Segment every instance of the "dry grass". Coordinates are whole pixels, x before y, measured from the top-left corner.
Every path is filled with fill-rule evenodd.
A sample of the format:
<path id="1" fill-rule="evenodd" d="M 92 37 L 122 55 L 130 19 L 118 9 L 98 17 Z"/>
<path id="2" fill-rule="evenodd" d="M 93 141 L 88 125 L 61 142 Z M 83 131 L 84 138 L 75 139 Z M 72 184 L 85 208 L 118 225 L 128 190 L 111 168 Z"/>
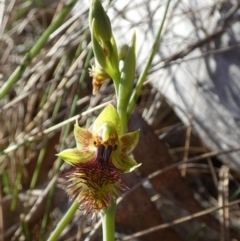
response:
<path id="1" fill-rule="evenodd" d="M 88 14 L 87 9 L 81 9 L 78 13 L 70 14 L 51 35 L 47 42 L 29 64 L 23 74 L 0 102 L 0 179 L 0 240 L 46 240 L 49 235 L 69 207 L 69 201 L 62 187 L 64 183 L 58 173 L 66 171 L 69 167 L 56 158 L 55 154 L 64 148 L 74 146 L 72 129 L 75 118 L 79 118 L 80 124 L 89 127 L 103 105 L 114 100 L 113 87 L 111 82 L 105 82 L 97 96 L 92 96 L 91 80 L 88 75 L 88 69 L 91 65 L 92 56 L 88 26 Z M 139 231 L 131 227 L 126 227 L 119 221 L 117 229 L 122 240 L 133 240 L 139 236 L 139 240 L 150 240 L 147 234 L 161 230 L 168 230 L 176 235 L 174 240 L 218 240 L 231 241 L 231 227 L 239 233 L 239 172 L 235 172 L 222 164 L 218 156 L 222 153 L 209 151 L 204 145 L 204 140 L 200 140 L 192 127 L 185 127 L 165 100 L 151 85 L 146 84 L 138 103 L 138 109 L 147 120 L 151 120 L 151 125 L 156 135 L 166 142 L 174 161 L 159 171 L 158 175 L 170 172 L 178 167 L 179 176 L 176 185 L 180 179 L 185 181 L 182 192 L 192 191 L 197 202 L 205 208 L 201 211 L 193 208 L 190 212 L 183 204 L 186 200 L 179 200 L 175 190 L 168 190 L 172 195 L 166 195 L 153 186 L 144 185 L 149 202 L 153 204 L 161 218 L 161 222 L 155 224 L 149 229 L 142 230 L 133 236 L 123 238 L 122 234 L 127 234 Z M 0 31 L 0 87 L 23 61 L 25 56 L 64 6 L 62 2 L 55 2 L 41 9 L 28 1 L 5 1 L 5 11 Z M 60 240 L 102 240 L 94 222 L 89 226 L 80 209 L 72 221 L 62 234 Z M 196 217 L 212 213 L 220 222 L 217 230 L 211 229 L 211 222 L 204 225 L 199 221 L 195 221 Z M 144 181 L 154 177 L 145 175 L 139 176 L 137 181 L 126 197 L 138 189 Z M 0 21 L 2 8 L 4 0 L 0 4 Z M 174 239 L 165 237 L 165 241 Z M 134 210 L 138 213 L 143 210 Z"/>

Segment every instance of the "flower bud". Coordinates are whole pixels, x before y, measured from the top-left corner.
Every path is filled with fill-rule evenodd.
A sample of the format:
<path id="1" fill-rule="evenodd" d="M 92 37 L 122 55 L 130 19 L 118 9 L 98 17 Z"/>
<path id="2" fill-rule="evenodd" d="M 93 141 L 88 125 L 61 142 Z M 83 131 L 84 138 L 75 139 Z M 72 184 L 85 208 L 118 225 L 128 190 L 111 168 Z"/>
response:
<path id="1" fill-rule="evenodd" d="M 110 21 L 99 0 L 92 0 L 90 9 L 89 20 L 89 24 L 91 29 L 91 33 L 92 43 L 94 54 L 97 61 L 100 65 L 108 74 L 114 81 L 119 81 L 119 73 L 118 52 L 115 40 L 112 32 L 111 25 Z"/>
<path id="2" fill-rule="evenodd" d="M 130 47 L 126 44 L 121 44 L 118 48 L 118 52 L 119 50 L 118 55 L 119 60 L 124 60 L 126 58 L 129 48 Z"/>
<path id="3" fill-rule="evenodd" d="M 92 27 L 92 23 L 94 18 L 95 20 L 95 28 L 94 30 L 100 41 L 110 41 L 112 34 L 111 24 L 109 18 L 103 8 L 99 0 L 92 0 L 91 3 L 90 11 L 89 16 L 89 25 L 91 29 Z"/>

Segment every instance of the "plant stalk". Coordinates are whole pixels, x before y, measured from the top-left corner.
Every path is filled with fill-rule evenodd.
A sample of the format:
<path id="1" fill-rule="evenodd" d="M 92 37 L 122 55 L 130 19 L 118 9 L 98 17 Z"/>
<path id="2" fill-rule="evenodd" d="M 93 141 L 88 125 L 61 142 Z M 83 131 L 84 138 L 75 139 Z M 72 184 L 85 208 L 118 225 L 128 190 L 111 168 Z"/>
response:
<path id="1" fill-rule="evenodd" d="M 115 225 L 115 217 L 116 205 L 113 201 L 112 204 L 110 208 L 102 210 L 101 215 L 102 224 L 103 236 L 103 241 L 114 241 Z"/>
<path id="2" fill-rule="evenodd" d="M 69 208 L 67 213 L 65 215 L 60 221 L 57 226 L 51 234 L 47 241 L 56 241 L 61 233 L 70 221 L 71 221 L 79 206 L 79 203 L 77 202 L 73 202 L 73 203 L 70 208 Z"/>

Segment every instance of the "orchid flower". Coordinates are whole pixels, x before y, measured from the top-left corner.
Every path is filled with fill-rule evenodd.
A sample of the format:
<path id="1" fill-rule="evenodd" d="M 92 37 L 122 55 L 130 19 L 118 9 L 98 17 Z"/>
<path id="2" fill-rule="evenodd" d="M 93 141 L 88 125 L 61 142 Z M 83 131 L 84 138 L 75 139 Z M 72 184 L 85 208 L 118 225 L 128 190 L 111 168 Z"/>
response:
<path id="1" fill-rule="evenodd" d="M 121 178 L 122 174 L 132 171 L 140 165 L 130 156 L 130 154 L 137 144 L 139 137 L 139 130 L 132 132 L 122 134 L 122 128 L 119 116 L 116 110 L 112 105 L 108 105 L 97 118 L 93 125 L 92 130 L 89 130 L 79 127 L 78 123 L 75 124 L 74 129 L 74 134 L 76 141 L 76 148 L 64 150 L 57 155 L 76 168 L 66 175 L 70 183 L 67 188 L 67 192 L 80 203 L 81 207 L 88 213 L 92 211 L 96 214 L 99 210 L 109 208 L 112 201 L 117 199 L 127 187 Z"/>

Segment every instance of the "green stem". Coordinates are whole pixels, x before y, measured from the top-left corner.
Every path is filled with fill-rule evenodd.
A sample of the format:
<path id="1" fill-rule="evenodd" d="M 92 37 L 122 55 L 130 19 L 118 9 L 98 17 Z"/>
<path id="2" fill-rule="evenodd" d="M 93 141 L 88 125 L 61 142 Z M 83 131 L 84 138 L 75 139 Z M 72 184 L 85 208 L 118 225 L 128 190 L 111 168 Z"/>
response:
<path id="1" fill-rule="evenodd" d="M 19 170 L 16 178 L 15 187 L 13 191 L 12 197 L 11 208 L 10 207 L 11 212 L 14 212 L 17 206 L 17 204 L 19 196 L 18 197 L 19 191 L 19 187 L 21 184 L 23 174 L 24 170 L 25 160 L 21 160 L 20 164 L 20 168 Z"/>
<path id="2" fill-rule="evenodd" d="M 108 209 L 107 209 L 102 210 L 101 214 L 102 220 L 103 240 L 104 241 L 114 241 L 114 237 L 115 223 L 115 216 L 116 204 L 114 203 L 112 203 L 111 207 Z"/>
<path id="3" fill-rule="evenodd" d="M 59 236 L 64 229 L 70 221 L 71 221 L 79 206 L 79 203 L 75 202 L 74 202 L 68 210 L 68 211 L 65 215 L 60 221 L 57 226 L 51 234 L 47 241 L 53 241 L 57 240 Z"/>
<path id="4" fill-rule="evenodd" d="M 6 95 L 14 83 L 15 83 L 20 79 L 24 72 L 27 67 L 31 61 L 40 51 L 44 45 L 47 41 L 50 35 L 56 30 L 67 15 L 70 11 L 77 1 L 78 0 L 71 0 L 71 2 L 65 5 L 65 6 L 62 11 L 59 15 L 51 24 L 42 35 L 39 39 L 26 56 L 22 64 L 15 69 L 15 70 L 9 78 L 3 85 L 0 89 L 0 100 Z"/>
<path id="5" fill-rule="evenodd" d="M 120 105 L 118 100 L 117 110 L 122 124 L 122 133 L 123 135 L 126 131 L 127 126 L 127 122 L 128 118 L 127 117 L 127 113 L 126 109 L 124 109 L 121 105 L 121 103 Z"/>
<path id="6" fill-rule="evenodd" d="M 116 99 L 118 99 L 119 93 L 119 87 L 120 77 L 120 73 L 121 72 L 117 71 L 113 79 L 114 87 L 115 87 L 115 91 Z"/>

